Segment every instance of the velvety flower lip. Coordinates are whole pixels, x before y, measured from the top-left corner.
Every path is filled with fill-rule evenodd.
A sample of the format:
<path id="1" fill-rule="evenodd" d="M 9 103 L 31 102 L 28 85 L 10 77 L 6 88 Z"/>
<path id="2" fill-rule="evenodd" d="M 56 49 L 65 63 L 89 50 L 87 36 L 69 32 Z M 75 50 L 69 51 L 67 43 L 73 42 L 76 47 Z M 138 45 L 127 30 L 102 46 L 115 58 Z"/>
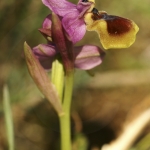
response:
<path id="1" fill-rule="evenodd" d="M 107 14 L 105 11 L 98 11 L 95 7 L 90 13 L 86 13 L 84 19 L 86 23 L 88 32 L 89 31 L 95 31 L 98 33 L 101 43 L 105 49 L 120 48 L 127 48 L 131 46 L 135 41 L 136 37 L 136 35 L 139 30 L 138 26 L 133 21 L 126 18 L 121 17 Z"/>
<path id="2" fill-rule="evenodd" d="M 74 63 L 74 67 L 83 70 L 88 70 L 93 68 L 101 64 L 105 55 L 105 52 L 103 50 L 96 46 L 92 45 L 86 45 L 82 46 L 74 47 L 73 52 L 74 50 L 74 57 L 75 61 Z M 56 57 L 56 56 L 60 54 L 55 50 L 55 46 L 48 45 L 44 44 L 41 44 L 33 48 L 33 52 L 39 60 L 41 64 L 46 70 L 50 70 L 52 66 L 52 63 Z"/>
<path id="3" fill-rule="evenodd" d="M 52 11 L 59 16 L 62 20 L 62 24 L 68 35 L 69 35 L 72 42 L 75 43 L 81 40 L 85 34 L 86 32 L 86 26 L 84 20 L 84 14 L 92 9 L 93 9 L 94 1 L 91 0 L 90 2 L 82 2 L 82 0 L 79 1 L 77 5 L 74 4 L 65 0 L 42 0 L 43 4 L 49 8 Z M 50 28 L 50 20 L 51 20 L 50 16 L 47 16 L 43 23 L 43 28 L 48 29 Z"/>

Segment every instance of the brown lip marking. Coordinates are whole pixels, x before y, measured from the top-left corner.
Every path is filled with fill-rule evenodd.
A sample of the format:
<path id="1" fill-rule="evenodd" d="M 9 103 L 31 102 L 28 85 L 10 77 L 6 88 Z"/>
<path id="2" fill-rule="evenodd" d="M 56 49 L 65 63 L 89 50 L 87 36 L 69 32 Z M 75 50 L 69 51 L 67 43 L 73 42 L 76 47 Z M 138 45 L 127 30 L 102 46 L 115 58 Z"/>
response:
<path id="1" fill-rule="evenodd" d="M 88 0 L 82 0 L 82 2 L 88 2 Z"/>
<path id="2" fill-rule="evenodd" d="M 93 12 L 92 19 L 96 21 L 97 20 L 101 20 L 101 19 L 106 21 L 107 23 L 107 29 L 109 34 L 112 35 L 116 35 L 114 36 L 118 35 L 118 36 L 126 33 L 129 32 L 132 27 L 132 22 L 129 20 L 128 19 L 117 16 L 109 15 L 106 13 L 94 13 Z"/>

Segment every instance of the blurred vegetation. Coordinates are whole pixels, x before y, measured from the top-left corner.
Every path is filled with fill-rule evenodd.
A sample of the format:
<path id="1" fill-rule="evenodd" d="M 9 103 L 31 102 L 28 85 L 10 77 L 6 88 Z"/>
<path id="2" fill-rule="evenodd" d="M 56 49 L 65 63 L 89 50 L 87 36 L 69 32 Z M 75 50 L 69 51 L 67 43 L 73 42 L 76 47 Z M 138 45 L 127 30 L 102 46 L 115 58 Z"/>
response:
<path id="1" fill-rule="evenodd" d="M 47 43 L 43 37 L 38 31 L 44 19 L 50 12 L 50 10 L 42 4 L 41 0 L 37 1 L 29 0 L 6 0 L 8 1 L 1 0 L 0 3 L 0 68 L 1 71 L 0 76 L 0 90 L 1 92 L 4 82 L 8 84 L 13 109 L 15 124 L 15 130 L 17 146 L 17 149 L 23 150 L 29 147 L 33 150 L 44 149 L 48 149 L 52 144 L 59 140 L 59 133 L 52 130 L 55 125 L 48 125 L 54 121 L 54 124 L 58 124 L 55 113 L 51 110 L 50 105 L 40 98 L 40 94 L 30 77 L 27 70 L 25 62 L 23 58 L 23 44 L 25 40 L 32 47 L 42 43 Z M 102 65 L 97 67 L 92 70 L 93 73 L 106 73 L 120 71 L 137 70 L 140 72 L 150 68 L 150 18 L 150 0 L 139 1 L 141 0 L 121 0 L 123 1 L 115 0 L 112 1 L 108 0 L 96 0 L 96 9 L 108 11 L 108 14 L 116 15 L 132 19 L 136 22 L 140 29 L 139 34 L 138 32 L 136 41 L 129 49 L 110 50 L 106 51 L 106 56 Z M 75 89 L 74 99 L 79 96 L 78 101 L 87 99 L 82 98 L 80 90 L 91 77 L 87 75 L 87 73 L 83 71 L 76 71 Z M 119 91 L 124 93 L 126 104 L 123 106 L 128 107 L 128 96 L 136 93 L 134 90 L 142 94 L 141 100 L 150 91 L 149 82 L 148 85 L 141 85 L 134 87 L 124 87 L 129 90 L 125 90 Z M 99 41 L 97 34 L 93 32 L 87 32 L 84 38 L 76 45 L 89 44 L 94 44 L 102 47 Z M 0 124 L 0 146 L 0 150 L 6 149 L 6 135 L 2 132 L 4 128 L 4 121 L 2 111 L 2 107 L 0 104 L 0 120 L 3 124 Z M 117 97 L 118 88 L 109 89 L 99 89 L 98 93 L 103 92 L 107 95 L 107 99 L 111 101 L 111 98 L 117 98 L 118 102 L 122 97 Z M 128 112 L 124 110 L 121 112 L 123 116 Z M 57 143 L 50 149 L 57 149 Z M 114 137 L 113 132 L 110 139 L 108 137 L 108 142 Z M 138 91 L 146 91 L 144 94 Z M 95 99 L 99 98 L 98 94 L 95 98 Z M 48 116 L 51 112 L 53 116 Z M 133 104 L 137 104 L 135 100 Z M 35 131 L 31 131 L 34 127 Z M 0 95 L 2 98 L 2 91 Z M 102 135 L 106 133 L 101 132 Z M 98 141 L 100 139 L 93 139 Z M 72 2 L 77 3 L 75 0 Z M 94 92 L 94 90 L 88 90 Z M 76 103 L 75 106 L 79 106 Z M 36 132 L 38 136 L 35 136 Z M 38 122 L 39 119 L 41 123 Z M 112 91 L 112 94 L 109 96 Z M 130 98 L 131 102 L 132 98 Z"/>

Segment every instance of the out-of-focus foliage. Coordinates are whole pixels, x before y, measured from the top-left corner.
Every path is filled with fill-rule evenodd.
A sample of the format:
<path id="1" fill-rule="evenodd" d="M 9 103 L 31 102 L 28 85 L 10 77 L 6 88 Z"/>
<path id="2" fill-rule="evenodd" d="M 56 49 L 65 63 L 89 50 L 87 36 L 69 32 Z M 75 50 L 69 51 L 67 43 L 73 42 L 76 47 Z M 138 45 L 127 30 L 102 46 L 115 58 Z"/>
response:
<path id="1" fill-rule="evenodd" d="M 9 149 L 10 150 L 14 150 L 15 146 L 14 145 L 14 134 L 13 121 L 11 108 L 10 101 L 9 90 L 7 86 L 8 85 L 4 85 L 3 90 L 3 107 L 5 119 L 5 123 L 7 135 L 7 139 L 8 143 L 7 141 Z"/>
<path id="2" fill-rule="evenodd" d="M 148 134 L 140 141 L 135 145 L 135 150 L 148 150 L 150 147 L 149 141 L 150 137 L 150 133 Z"/>
<path id="3" fill-rule="evenodd" d="M 25 61 L 23 57 L 23 45 L 24 41 L 27 41 L 33 46 L 37 45 L 36 44 L 45 42 L 44 38 L 42 37 L 38 31 L 38 28 L 40 28 L 43 20 L 47 15 L 47 14 L 51 12 L 46 8 L 43 6 L 41 1 L 29 1 L 31 0 L 23 1 L 24 0 L 18 1 L 14 0 L 9 2 L 3 1 L 1 2 L 0 9 L 1 13 L 0 14 L 0 23 L 1 28 L 0 35 L 0 64 L 1 72 L 2 72 L 0 76 L 0 85 L 2 85 L 2 82 L 7 81 L 9 86 L 10 86 L 10 92 L 12 96 L 12 101 L 14 101 L 24 99 L 23 96 L 26 92 L 29 93 L 31 92 L 27 90 L 25 90 L 28 84 L 28 88 L 29 90 L 30 86 L 28 83 L 29 78 L 27 70 L 26 71 Z"/>

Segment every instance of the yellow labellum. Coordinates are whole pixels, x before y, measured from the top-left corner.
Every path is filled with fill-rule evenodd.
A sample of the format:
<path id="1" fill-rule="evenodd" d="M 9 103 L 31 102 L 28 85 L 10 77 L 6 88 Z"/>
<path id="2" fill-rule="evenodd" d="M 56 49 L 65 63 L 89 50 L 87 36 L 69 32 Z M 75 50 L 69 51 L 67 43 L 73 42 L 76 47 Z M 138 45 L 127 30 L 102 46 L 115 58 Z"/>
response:
<path id="1" fill-rule="evenodd" d="M 93 13 L 88 13 L 86 14 L 84 19 L 86 23 L 88 32 L 89 31 L 95 31 L 98 33 L 100 40 L 102 44 L 105 49 L 118 48 L 127 48 L 133 44 L 135 40 L 136 36 L 137 33 L 139 29 L 137 25 L 131 20 L 124 18 L 116 16 L 108 15 L 106 12 L 102 11 L 100 12 L 99 10 L 99 12 L 95 14 Z"/>
<path id="2" fill-rule="evenodd" d="M 95 3 L 95 0 L 89 0 L 87 1 Z"/>

